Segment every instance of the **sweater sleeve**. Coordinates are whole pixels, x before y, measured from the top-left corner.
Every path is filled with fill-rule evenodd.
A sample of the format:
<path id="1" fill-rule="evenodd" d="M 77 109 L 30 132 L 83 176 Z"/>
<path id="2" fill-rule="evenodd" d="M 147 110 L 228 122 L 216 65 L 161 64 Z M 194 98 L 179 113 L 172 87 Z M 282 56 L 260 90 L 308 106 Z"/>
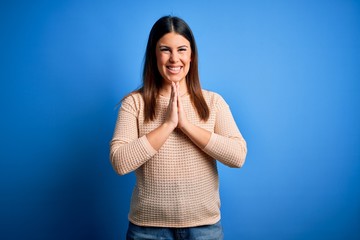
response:
<path id="1" fill-rule="evenodd" d="M 124 99 L 120 108 L 117 120 L 113 137 L 110 144 L 110 160 L 114 169 L 118 174 L 123 175 L 135 170 L 142 165 L 157 153 L 155 149 L 151 146 L 146 137 L 146 135 L 142 136 L 138 136 L 138 107 L 136 107 L 136 99 L 131 95 Z"/>
<path id="2" fill-rule="evenodd" d="M 208 143 L 205 147 L 204 150 L 206 153 L 215 159 L 230 167 L 242 167 L 245 161 L 246 156 L 247 152 L 247 145 L 238 128 L 227 103 L 220 96 L 216 104 L 216 120 L 214 130 Z"/>

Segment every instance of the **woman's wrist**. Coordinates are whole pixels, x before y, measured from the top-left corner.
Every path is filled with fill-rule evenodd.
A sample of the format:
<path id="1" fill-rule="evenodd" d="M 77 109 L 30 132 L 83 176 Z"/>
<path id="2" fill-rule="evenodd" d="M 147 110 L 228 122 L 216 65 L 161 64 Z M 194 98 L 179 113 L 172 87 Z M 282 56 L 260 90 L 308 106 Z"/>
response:
<path id="1" fill-rule="evenodd" d="M 171 132 L 175 130 L 176 126 L 177 127 L 174 123 L 165 121 L 162 125 L 163 127 Z"/>
<path id="2" fill-rule="evenodd" d="M 180 127 L 179 127 L 182 132 L 190 138 L 192 142 L 196 144 L 199 148 L 203 149 L 206 146 L 210 139 L 211 135 L 211 133 L 207 130 L 204 129 L 189 122 L 185 123 L 187 124 L 184 124 Z"/>
<path id="3" fill-rule="evenodd" d="M 186 121 L 187 122 L 180 124 L 182 125 L 178 125 L 178 128 L 182 131 L 187 135 L 190 130 L 192 126 L 191 126 L 192 124 L 190 122 Z"/>

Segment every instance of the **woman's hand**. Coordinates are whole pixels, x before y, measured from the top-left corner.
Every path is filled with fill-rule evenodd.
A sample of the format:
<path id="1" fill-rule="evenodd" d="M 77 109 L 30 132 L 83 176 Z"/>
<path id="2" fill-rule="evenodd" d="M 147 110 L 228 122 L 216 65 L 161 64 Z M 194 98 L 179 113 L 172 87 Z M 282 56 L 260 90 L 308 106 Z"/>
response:
<path id="1" fill-rule="evenodd" d="M 171 96 L 169 102 L 166 119 L 165 118 L 165 123 L 171 126 L 175 129 L 176 127 L 181 129 L 186 126 L 187 123 L 188 125 L 188 121 L 184 110 L 181 101 L 180 85 L 181 84 L 172 82 L 171 91 Z"/>
<path id="2" fill-rule="evenodd" d="M 194 125 L 189 122 L 186 116 L 181 100 L 181 96 L 179 83 L 172 82 L 171 95 L 167 111 L 167 115 L 164 124 L 161 126 L 169 130 L 163 130 L 169 134 L 176 128 L 179 128 L 182 132 L 190 138 L 192 142 L 202 149 L 206 146 L 209 141 L 211 136 L 210 132 L 204 129 Z M 163 141 L 162 144 L 155 145 L 155 149 L 163 144 Z M 164 142 L 167 139 L 163 139 Z"/>
<path id="3" fill-rule="evenodd" d="M 172 127 L 174 130 L 178 125 L 179 120 L 178 113 L 178 84 L 176 85 L 173 81 L 172 83 L 171 90 L 171 94 L 167 111 L 166 120 L 165 118 L 165 123 Z"/>
<path id="4" fill-rule="evenodd" d="M 158 151 L 168 138 L 169 136 L 174 130 L 178 125 L 179 120 L 178 113 L 178 91 L 176 91 L 176 87 L 175 83 L 172 83 L 171 94 L 167 111 L 166 117 L 164 123 L 157 128 L 146 134 L 146 136 L 151 146 L 157 151 Z"/>
<path id="5" fill-rule="evenodd" d="M 178 123 L 177 127 L 181 129 L 183 129 L 188 123 L 188 121 L 184 110 L 182 104 L 181 99 L 180 95 L 181 96 L 179 83 L 176 84 L 176 89 L 178 98 L 177 99 L 178 117 Z"/>

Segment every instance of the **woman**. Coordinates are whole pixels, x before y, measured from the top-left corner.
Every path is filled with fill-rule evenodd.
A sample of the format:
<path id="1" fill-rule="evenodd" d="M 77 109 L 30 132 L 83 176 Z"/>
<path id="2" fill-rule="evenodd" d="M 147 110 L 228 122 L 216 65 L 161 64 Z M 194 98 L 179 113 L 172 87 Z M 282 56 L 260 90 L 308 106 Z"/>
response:
<path id="1" fill-rule="evenodd" d="M 131 93 L 123 99 L 111 144 L 110 156 L 112 165 L 116 172 L 122 175 L 134 171 L 136 175 L 136 182 L 131 201 L 127 239 L 224 239 L 220 219 L 220 206 L 217 160 L 230 167 L 241 167 L 244 163 L 247 150 L 246 143 L 238 129 L 228 106 L 221 96 L 215 93 L 201 89 L 198 73 L 198 57 L 195 39 L 188 25 L 178 17 L 167 16 L 159 19 L 151 29 L 147 45 L 143 74 L 143 84 L 140 89 Z"/>

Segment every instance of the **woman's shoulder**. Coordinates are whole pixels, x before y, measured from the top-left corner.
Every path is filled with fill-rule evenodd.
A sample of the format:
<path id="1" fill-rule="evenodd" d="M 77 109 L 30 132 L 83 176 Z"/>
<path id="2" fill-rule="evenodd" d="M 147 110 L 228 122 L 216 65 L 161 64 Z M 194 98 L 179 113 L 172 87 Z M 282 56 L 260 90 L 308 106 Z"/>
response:
<path id="1" fill-rule="evenodd" d="M 202 92 L 204 97 L 207 101 L 211 101 L 215 102 L 224 101 L 223 97 L 218 93 L 216 92 L 204 89 L 202 89 Z"/>
<path id="2" fill-rule="evenodd" d="M 219 109 L 228 105 L 222 96 L 218 93 L 213 91 L 202 89 L 202 92 L 205 100 L 210 108 L 215 108 Z"/>
<path id="3" fill-rule="evenodd" d="M 143 98 L 141 93 L 137 91 L 133 91 L 135 92 L 132 92 L 125 96 L 122 100 L 123 103 L 138 103 L 143 102 Z"/>
<path id="4" fill-rule="evenodd" d="M 137 91 L 134 91 L 125 96 L 122 100 L 121 103 L 122 108 L 128 109 L 132 109 L 132 111 L 137 112 L 140 110 L 143 105 L 143 98 L 141 93 Z"/>

